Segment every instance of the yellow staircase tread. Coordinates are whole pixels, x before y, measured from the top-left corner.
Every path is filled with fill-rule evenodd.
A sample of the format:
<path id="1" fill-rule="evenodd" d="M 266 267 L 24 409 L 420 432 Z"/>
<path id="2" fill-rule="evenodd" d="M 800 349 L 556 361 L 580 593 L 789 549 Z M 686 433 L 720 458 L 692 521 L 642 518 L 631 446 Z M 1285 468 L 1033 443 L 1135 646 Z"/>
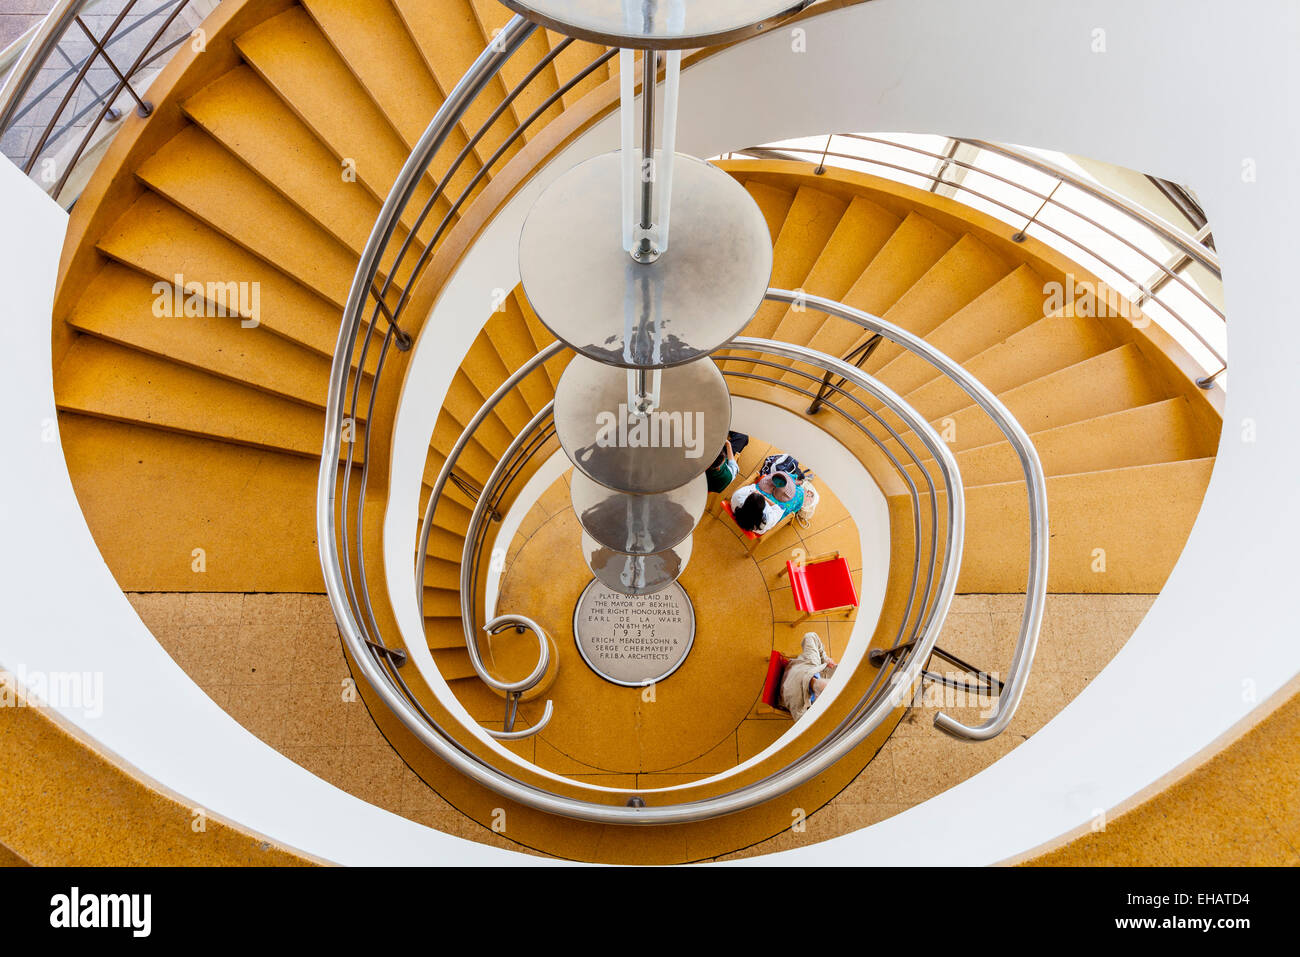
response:
<path id="1" fill-rule="evenodd" d="M 509 377 L 511 370 L 507 369 L 486 331 L 481 331 L 470 347 L 460 367 L 485 402 Z M 532 414 L 519 389 L 513 389 L 501 398 L 493 411 L 512 433 L 520 434 L 532 418 Z"/>
<path id="2" fill-rule="evenodd" d="M 288 399 L 323 410 L 331 363 L 327 358 L 271 333 L 265 327 L 244 328 L 236 317 L 186 317 L 156 316 L 154 306 L 158 296 L 153 279 L 110 260 L 89 284 L 67 318 L 70 325 L 86 333 Z"/>
<path id="3" fill-rule="evenodd" d="M 824 248 L 833 235 L 848 205 L 844 200 L 833 194 L 802 186 L 796 194 L 774 245 L 774 261 L 770 285 L 775 288 L 796 289 L 802 287 Z M 745 335 L 763 338 L 770 337 L 788 308 L 780 302 L 764 302 L 745 328 Z M 742 371 L 753 367 L 741 364 Z"/>
<path id="4" fill-rule="evenodd" d="M 107 256 L 164 282 L 174 282 L 179 274 L 183 283 L 224 284 L 233 281 L 248 282 L 250 298 L 255 288 L 260 304 L 258 319 L 261 326 L 331 359 L 337 343 L 340 309 L 155 193 L 147 192 L 98 240 L 97 247 Z M 366 371 L 374 371 L 375 358 L 368 358 Z"/>
<path id="5" fill-rule="evenodd" d="M 456 465 L 457 471 L 481 487 L 491 473 L 498 460 L 472 437 L 461 453 Z M 450 450 L 464 430 L 444 410 L 436 420 L 431 444 L 435 450 Z M 430 455 L 422 480 L 429 485 L 436 481 L 442 464 L 441 456 Z"/>
<path id="6" fill-rule="evenodd" d="M 959 238 L 913 211 L 907 215 L 842 300 L 847 306 L 882 317 L 952 246 Z M 828 319 L 808 341 L 810 348 L 835 356 L 844 356 L 861 338 L 862 328 L 839 319 Z"/>
<path id="7" fill-rule="evenodd" d="M 537 354 L 527 323 L 513 296 L 507 296 L 502 304 L 502 311 L 496 314 L 486 323 L 484 330 L 506 368 L 515 373 Z M 549 380 L 543 371 L 535 370 L 519 382 L 518 391 L 534 415 L 554 398 L 554 391 Z"/>
<path id="8" fill-rule="evenodd" d="M 966 369 L 991 391 L 1002 393 L 1107 352 L 1120 344 L 1105 323 L 1058 315 L 1054 315 L 1036 321 L 1003 341 L 964 361 Z M 964 408 L 970 404 L 969 396 L 945 376 L 936 376 L 923 386 L 905 395 L 906 400 L 931 419 Z"/>
<path id="9" fill-rule="evenodd" d="M 452 507 L 469 511 L 474 507 L 474 499 L 464 492 L 450 480 L 445 487 L 441 501 L 445 503 L 452 503 L 446 507 Z M 432 491 L 432 485 L 422 482 L 419 500 L 419 514 L 422 519 L 427 504 Z M 437 460 L 439 468 L 446 458 L 437 449 L 430 447 L 430 458 Z"/>
<path id="10" fill-rule="evenodd" d="M 425 618 L 426 643 L 430 650 L 437 651 L 459 649 L 464 650 L 465 644 L 463 626 L 458 613 L 451 617 L 443 616 L 429 617 Z"/>
<path id="11" fill-rule="evenodd" d="M 1048 591 L 1079 593 L 1159 593 L 1178 558 L 1195 521 L 1215 462 L 1211 457 L 1052 477 L 1047 478 L 1051 543 L 1048 580 Z M 1023 593 L 1026 584 L 1028 547 L 1006 547 L 1008 542 L 1028 543 L 1026 492 L 1022 481 L 968 488 L 965 545 L 958 591 L 964 593 Z"/>
<path id="12" fill-rule="evenodd" d="M 463 370 L 457 370 L 448 386 L 443 406 L 444 411 L 453 418 L 462 431 L 472 419 L 482 405 L 482 398 Z M 502 455 L 516 434 L 494 413 L 489 413 L 474 432 L 474 439 L 494 456 Z"/>
<path id="13" fill-rule="evenodd" d="M 323 412 L 175 363 L 93 337 L 82 337 L 72 346 L 58 369 L 56 402 L 59 409 L 205 437 L 211 439 L 319 458 L 324 428 Z M 360 447 L 354 460 L 360 461 Z"/>
<path id="14" fill-rule="evenodd" d="M 556 340 L 533 310 L 521 288 L 517 286 L 512 292 L 513 301 L 523 316 L 534 343 L 535 353 L 539 353 Z M 552 395 L 569 357 L 565 349 L 544 363 L 542 367 L 551 384 Z"/>
<path id="15" fill-rule="evenodd" d="M 444 649 L 440 648 L 432 649 L 435 664 L 445 680 L 450 681 L 467 678 L 478 677 L 470 661 L 469 654 L 463 646 L 459 648 Z"/>
<path id="16" fill-rule="evenodd" d="M 507 93 L 516 89 L 532 69 L 550 52 L 545 31 L 537 28 L 514 56 L 502 64 L 501 75 L 503 86 Z M 517 123 L 523 123 L 543 106 L 547 99 L 558 90 L 559 84 L 553 61 L 540 71 L 518 94 L 512 102 L 510 108 Z M 482 35 L 491 41 L 514 15 L 498 0 L 471 0 L 471 6 L 477 18 Z M 526 142 L 563 112 L 564 104 L 558 97 L 524 130 L 522 142 Z"/>
<path id="17" fill-rule="evenodd" d="M 431 528 L 426 555 L 450 562 L 460 562 L 463 553 L 464 541 L 464 536 L 455 534 L 443 528 L 436 527 Z"/>
<path id="18" fill-rule="evenodd" d="M 993 287 L 1011 271 L 1012 267 L 999 255 L 978 239 L 966 233 L 882 316 L 888 321 L 913 334 L 924 338 L 948 319 Z M 864 370 L 872 374 L 906 350 L 893 342 L 884 342 L 863 365 Z M 864 332 L 860 338 L 864 340 L 870 335 Z"/>
<path id="19" fill-rule="evenodd" d="M 314 533 L 319 460 L 225 443 L 167 431 L 62 412 L 59 416 L 61 441 L 83 513 L 101 552 L 121 589 L 128 592 L 325 592 Z"/>
<path id="20" fill-rule="evenodd" d="M 900 217 L 863 197 L 853 197 L 801 286 L 802 292 L 839 301 L 886 243 L 901 221 Z M 796 343 L 807 342 L 826 318 L 822 314 L 794 305 L 787 307 L 771 338 Z"/>
<path id="21" fill-rule="evenodd" d="M 1028 265 L 1022 264 L 925 336 L 929 344 L 957 362 L 963 362 L 1005 340 L 1044 317 L 1043 279 Z M 876 377 L 903 396 L 914 391 L 939 375 L 938 371 L 928 362 L 909 352 L 899 355 L 877 369 Z"/>
<path id="22" fill-rule="evenodd" d="M 451 91 L 487 46 L 477 18 L 467 0 L 391 0 L 423 58 L 425 64 L 445 96 Z M 506 92 L 499 76 L 492 78 L 478 97 L 468 105 L 462 122 L 465 135 L 471 137 L 478 133 L 504 99 Z M 480 160 L 484 163 L 505 141 L 516 121 L 508 108 L 481 137 L 474 148 Z M 524 142 L 520 137 L 508 146 L 496 167 L 497 171 L 523 148 Z"/>
<path id="23" fill-rule="evenodd" d="M 436 587 L 424 587 L 422 594 L 422 609 L 424 618 L 438 618 L 447 617 L 459 619 L 461 609 L 459 591 Z"/>
<path id="24" fill-rule="evenodd" d="M 297 5 L 237 37 L 235 42 L 243 57 L 258 74 L 335 155 L 346 161 L 385 197 L 410 153 L 409 149 L 340 56 L 305 11 Z M 413 198 L 422 205 L 432 194 L 433 179 L 425 176 Z M 449 210 L 450 205 L 441 199 L 436 207 L 438 221 Z M 426 242 L 433 227 L 424 227 L 417 234 Z"/>
<path id="25" fill-rule="evenodd" d="M 240 65 L 183 102 L 183 112 L 321 226 L 328 230 L 359 256 L 381 208 L 384 195 L 369 179 L 370 170 L 358 167 L 352 175 L 337 157 L 249 66 Z M 399 227 L 396 237 L 403 240 L 407 232 Z"/>
<path id="26" fill-rule="evenodd" d="M 426 557 L 422 583 L 425 587 L 455 589 L 459 589 L 460 569 L 459 563 L 435 557 Z"/>
<path id="27" fill-rule="evenodd" d="M 560 86 L 572 81 L 606 52 L 606 47 L 584 40 L 574 40 L 553 61 Z M 598 68 L 574 83 L 562 96 L 563 102 L 566 109 L 572 106 L 607 80 L 610 74 L 608 70 Z M 565 39 L 564 35 L 546 29 L 546 38 L 552 50 Z M 613 62 L 617 57 L 607 62 Z"/>
<path id="28" fill-rule="evenodd" d="M 783 224 L 795 197 L 794 192 L 757 180 L 742 180 L 742 184 L 761 211 L 767 224 L 772 242 L 775 245 Z"/>
<path id="29" fill-rule="evenodd" d="M 1167 397 L 1140 351 L 1130 343 L 1001 393 L 998 397 L 1026 431 L 1033 433 L 1160 401 Z M 1003 434 L 982 409 L 971 403 L 934 424 L 955 452 L 997 442 Z M 898 448 L 896 441 L 891 439 L 885 444 Z"/>
<path id="30" fill-rule="evenodd" d="M 450 498 L 443 498 L 440 503 L 434 517 L 433 527 L 447 530 L 462 538 L 467 534 L 471 513 L 470 508 Z"/>
<path id="31" fill-rule="evenodd" d="M 1161 401 L 1034 433 L 1031 437 L 1045 472 L 1049 476 L 1075 474 L 1210 457 L 1215 453 L 1212 438 L 1204 434 L 1186 398 L 1179 396 Z M 1014 451 L 1005 441 L 961 451 L 956 457 L 965 487 L 1021 481 L 1024 472 Z M 916 478 L 915 466 L 909 466 Z"/>
<path id="32" fill-rule="evenodd" d="M 136 175 L 153 190 L 262 259 L 306 285 L 340 308 L 345 304 L 358 257 L 353 252 L 290 203 L 198 127 L 191 124 L 138 167 Z"/>

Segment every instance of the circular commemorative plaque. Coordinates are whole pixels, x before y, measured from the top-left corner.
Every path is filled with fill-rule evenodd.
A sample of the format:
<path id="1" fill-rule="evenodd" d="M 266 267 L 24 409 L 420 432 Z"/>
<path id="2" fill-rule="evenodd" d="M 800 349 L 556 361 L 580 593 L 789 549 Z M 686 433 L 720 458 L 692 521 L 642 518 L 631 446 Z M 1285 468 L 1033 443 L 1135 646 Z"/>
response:
<path id="1" fill-rule="evenodd" d="M 574 612 L 574 633 L 578 650 L 590 668 L 609 682 L 629 687 L 643 687 L 664 680 L 680 667 L 692 649 L 695 633 L 695 618 L 692 603 L 680 583 L 674 583 L 653 595 L 629 596 L 610 590 L 598 580 L 593 580 L 582 592 Z"/>

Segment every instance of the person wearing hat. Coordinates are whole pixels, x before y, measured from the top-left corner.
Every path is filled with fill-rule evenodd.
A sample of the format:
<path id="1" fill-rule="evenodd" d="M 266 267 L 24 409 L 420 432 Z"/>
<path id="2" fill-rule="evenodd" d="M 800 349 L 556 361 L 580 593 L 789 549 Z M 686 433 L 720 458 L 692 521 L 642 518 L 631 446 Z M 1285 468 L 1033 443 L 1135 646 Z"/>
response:
<path id="1" fill-rule="evenodd" d="M 737 525 L 744 530 L 760 535 L 773 528 L 789 515 L 800 511 L 804 504 L 803 481 L 808 472 L 799 469 L 797 461 L 791 456 L 782 454 L 767 457 L 756 482 L 743 486 L 734 493 L 731 499 L 732 512 Z"/>
<path id="2" fill-rule="evenodd" d="M 827 653 L 819 635 L 810 631 L 803 635 L 801 654 L 788 662 L 782 681 L 780 699 L 782 706 L 789 711 L 793 719 L 798 720 L 824 691 L 832 678 L 837 664 Z"/>

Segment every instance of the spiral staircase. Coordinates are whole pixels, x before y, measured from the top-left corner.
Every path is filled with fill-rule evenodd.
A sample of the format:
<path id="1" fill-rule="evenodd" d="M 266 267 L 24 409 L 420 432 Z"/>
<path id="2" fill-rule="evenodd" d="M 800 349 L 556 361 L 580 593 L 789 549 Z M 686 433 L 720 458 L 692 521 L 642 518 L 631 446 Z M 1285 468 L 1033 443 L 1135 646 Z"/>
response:
<path id="1" fill-rule="evenodd" d="M 180 48 L 150 89 L 152 115 L 125 123 L 71 212 L 53 311 L 53 372 L 60 438 L 84 517 L 121 591 L 134 594 L 331 594 L 351 674 L 385 743 L 425 785 L 472 822 L 463 835 L 501 844 L 493 820 L 504 806 L 510 846 L 581 860 L 671 863 L 781 847 L 793 805 L 813 814 L 865 775 L 910 710 L 878 695 L 889 669 L 923 668 L 904 640 L 944 644 L 943 615 L 952 596 L 1009 596 L 1007 625 L 1034 603 L 1034 476 L 988 404 L 922 349 L 957 363 L 1018 424 L 1035 451 L 1050 508 L 1050 561 L 1042 587 L 1053 596 L 1153 596 L 1164 586 L 1194 525 L 1214 465 L 1222 422 L 1222 386 L 1201 387 L 1173 342 L 1116 310 L 1084 313 L 1049 306 L 1048 287 L 1089 271 L 1057 251 L 956 200 L 868 173 L 772 158 L 719 161 L 761 209 L 774 248 L 773 291 L 734 344 L 714 355 L 734 397 L 778 409 L 845 449 L 878 487 L 886 505 L 889 557 L 878 613 L 860 616 L 859 664 L 815 718 L 721 764 L 676 777 L 671 801 L 710 803 L 797 765 L 857 720 L 870 701 L 880 717 L 821 771 L 727 814 L 635 827 L 624 791 L 656 801 L 653 780 L 607 789 L 579 779 L 572 760 L 525 737 L 494 743 L 484 731 L 545 726 L 550 709 L 580 711 L 582 699 L 555 697 L 556 634 L 481 631 L 495 613 L 531 614 L 528 607 L 493 608 L 506 581 L 528 561 L 524 541 L 566 503 L 551 484 L 558 443 L 547 427 L 557 384 L 571 353 L 555 340 L 518 286 L 485 294 L 480 314 L 460 316 L 467 348 L 441 358 L 446 385 L 423 452 L 417 511 L 390 519 L 398 414 L 421 355 L 442 352 L 437 307 L 467 257 L 538 173 L 617 109 L 621 76 L 616 51 L 546 29 L 524 29 L 497 0 L 243 0 L 224 0 L 207 20 L 204 51 Z M 232 279 L 257 287 L 256 306 L 228 316 L 158 316 L 159 291 L 200 283 L 206 296 Z M 423 647 L 413 646 L 400 585 L 386 586 L 396 527 L 421 548 L 417 586 Z M 767 595 L 779 594 L 778 555 L 848 526 L 838 508 L 796 539 L 772 539 L 753 554 Z M 478 768 L 470 774 L 394 710 L 377 674 Z M 504 696 L 483 678 L 518 679 L 536 662 L 539 637 L 547 672 L 502 723 Z M 555 807 L 502 792 L 493 772 L 557 797 Z M 772 647 L 797 648 L 793 623 L 776 621 Z M 853 5 L 828 2 L 795 15 L 805 21 Z M 601 810 L 587 819 L 566 810 L 585 802 Z M 706 51 L 686 55 L 685 70 L 708 60 Z M 947 563 L 961 564 L 944 594 Z M 843 832 L 875 822 L 844 820 Z"/>

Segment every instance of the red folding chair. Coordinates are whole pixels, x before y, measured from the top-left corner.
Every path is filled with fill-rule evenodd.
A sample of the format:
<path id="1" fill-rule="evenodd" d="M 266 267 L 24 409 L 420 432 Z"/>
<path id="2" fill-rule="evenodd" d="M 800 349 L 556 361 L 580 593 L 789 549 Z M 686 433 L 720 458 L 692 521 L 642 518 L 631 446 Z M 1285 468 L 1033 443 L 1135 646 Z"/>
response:
<path id="1" fill-rule="evenodd" d="M 780 704 L 781 689 L 786 669 L 789 663 L 789 659 L 777 650 L 773 650 L 770 656 L 768 669 L 760 698 L 760 702 L 770 708 L 786 713 L 789 712 Z"/>
<path id="2" fill-rule="evenodd" d="M 796 624 L 804 620 L 814 613 L 843 611 L 846 615 L 858 607 L 859 600 L 847 560 L 841 557 L 837 551 L 827 556 L 800 563 L 789 561 L 781 574 L 789 574 L 795 608 L 802 613 Z"/>

